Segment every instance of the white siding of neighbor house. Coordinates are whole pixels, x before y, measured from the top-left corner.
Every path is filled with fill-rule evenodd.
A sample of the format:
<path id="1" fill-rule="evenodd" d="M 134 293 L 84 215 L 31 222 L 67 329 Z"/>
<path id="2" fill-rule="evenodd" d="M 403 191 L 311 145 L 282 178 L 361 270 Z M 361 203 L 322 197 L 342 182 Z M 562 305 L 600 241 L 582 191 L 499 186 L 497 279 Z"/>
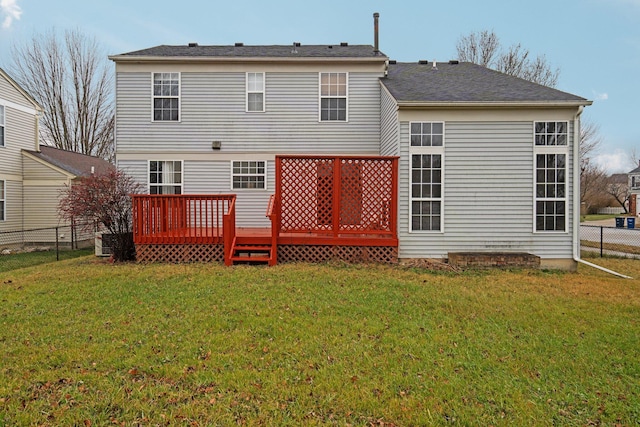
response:
<path id="1" fill-rule="evenodd" d="M 40 162 L 26 156 L 23 159 L 24 179 L 23 183 L 24 189 L 24 225 L 27 229 L 53 227 L 60 225 L 64 225 L 67 223 L 60 219 L 57 208 L 61 191 L 69 184 L 69 176 Z"/>
<path id="2" fill-rule="evenodd" d="M 398 110 L 397 104 L 392 96 L 388 92 L 381 84 L 381 97 L 380 120 L 381 124 L 380 147 L 380 155 L 387 156 L 395 156 L 399 155 L 399 144 L 398 135 L 399 131 Z"/>
<path id="3" fill-rule="evenodd" d="M 245 112 L 245 72 L 181 72 L 180 122 L 151 122 L 151 72 L 117 72 L 117 155 L 153 153 L 199 153 L 214 160 L 216 154 L 235 153 L 269 153 L 288 154 L 305 153 L 348 154 L 378 154 L 380 137 L 380 103 L 379 72 L 349 72 L 348 122 L 319 122 L 319 106 L 318 71 L 331 71 L 319 68 L 317 72 L 266 72 L 265 97 L 265 113 Z M 217 153 L 212 152 L 211 141 L 220 141 L 223 148 Z M 161 67 L 157 71 L 172 71 L 167 67 Z"/>
<path id="4" fill-rule="evenodd" d="M 572 258 L 573 178 L 572 159 L 573 133 L 573 122 L 569 121 L 569 148 L 567 160 L 567 232 L 534 232 L 534 160 L 533 121 L 496 121 L 445 121 L 445 128 L 443 232 L 409 232 L 409 122 L 401 122 L 401 149 L 400 172 L 399 215 L 400 258 L 437 258 L 446 257 L 448 252 L 529 252 L 544 258 Z M 546 120 L 557 120 L 548 116 Z"/>

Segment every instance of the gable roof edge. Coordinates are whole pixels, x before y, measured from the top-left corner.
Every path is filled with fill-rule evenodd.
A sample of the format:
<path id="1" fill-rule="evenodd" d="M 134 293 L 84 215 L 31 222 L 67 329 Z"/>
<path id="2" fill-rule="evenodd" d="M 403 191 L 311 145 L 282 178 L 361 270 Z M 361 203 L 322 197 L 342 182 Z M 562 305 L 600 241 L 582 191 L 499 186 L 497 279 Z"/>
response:
<path id="1" fill-rule="evenodd" d="M 72 180 L 78 177 L 78 176 L 70 172 L 35 155 L 29 151 L 25 149 L 21 150 L 22 154 L 39 163 L 46 167 L 47 167 L 66 176 Z"/>
<path id="2" fill-rule="evenodd" d="M 33 105 L 37 112 L 43 112 L 44 110 L 42 106 L 25 90 L 10 76 L 0 67 L 0 74 L 17 90 Z"/>

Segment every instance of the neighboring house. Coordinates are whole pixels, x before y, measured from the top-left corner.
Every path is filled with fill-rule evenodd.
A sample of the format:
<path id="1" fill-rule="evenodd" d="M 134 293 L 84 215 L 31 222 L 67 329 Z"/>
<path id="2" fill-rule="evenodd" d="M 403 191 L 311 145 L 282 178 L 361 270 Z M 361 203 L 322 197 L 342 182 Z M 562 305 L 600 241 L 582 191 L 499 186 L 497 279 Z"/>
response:
<path id="1" fill-rule="evenodd" d="M 23 173 L 22 150 L 38 150 L 38 123 L 42 110 L 41 106 L 8 75 L 4 70 L 0 69 L 0 231 L 20 230 L 25 227 L 23 212 Z"/>
<path id="2" fill-rule="evenodd" d="M 77 179 L 96 173 L 102 173 L 113 167 L 110 163 L 98 158 L 38 144 L 38 120 L 43 111 L 39 104 L 0 68 L 0 232 L 8 232 L 55 227 L 66 224 L 59 218 L 57 210 L 60 190 L 72 185 Z M 9 244 L 22 244 L 24 235 L 20 233 L 9 233 L 0 240 L 0 245 Z M 48 242 L 55 241 L 55 231 L 37 233 L 38 242 Z M 64 239 L 68 241 L 71 237 L 66 235 Z"/>
<path id="3" fill-rule="evenodd" d="M 24 178 L 23 183 L 23 191 L 25 203 L 24 214 L 25 228 L 43 228 L 55 226 L 63 223 L 57 212 L 60 191 L 75 184 L 79 179 L 96 174 L 104 174 L 114 167 L 109 162 L 96 157 L 59 149 L 41 144 L 38 151 L 30 150 L 23 150 L 22 157 Z"/>
<path id="4" fill-rule="evenodd" d="M 629 208 L 630 214 L 635 215 L 640 214 L 640 208 L 638 194 L 640 194 L 640 163 L 639 166 L 631 171 L 627 174 L 629 194 Z"/>
<path id="5" fill-rule="evenodd" d="M 391 222 L 399 258 L 447 258 L 451 252 L 525 252 L 541 257 L 542 266 L 572 268 L 579 253 L 578 225 L 579 195 L 578 145 L 580 117 L 583 107 L 592 104 L 586 99 L 509 76 L 469 63 L 397 63 L 378 51 L 377 46 L 340 44 L 334 45 L 248 46 L 200 46 L 194 43 L 187 46 L 160 46 L 110 57 L 116 64 L 116 164 L 147 186 L 149 194 L 235 194 L 236 226 L 259 228 L 271 226 L 265 212 L 273 192 L 279 205 L 281 156 L 391 156 L 400 160 L 393 202 L 376 200 L 377 206 L 395 206 Z M 359 194 L 348 203 L 359 204 L 351 220 L 341 210 L 340 225 L 364 220 L 364 187 L 360 185 Z M 315 165 L 315 181 L 300 172 L 297 187 L 311 187 L 310 194 L 320 194 L 322 169 Z M 347 186 L 345 172 L 358 182 L 364 172 L 357 170 L 332 172 Z M 320 224 L 323 201 L 319 195 L 312 205 Z M 139 228 L 154 226 L 143 218 Z M 139 212 L 149 215 L 153 207 L 145 207 Z"/>

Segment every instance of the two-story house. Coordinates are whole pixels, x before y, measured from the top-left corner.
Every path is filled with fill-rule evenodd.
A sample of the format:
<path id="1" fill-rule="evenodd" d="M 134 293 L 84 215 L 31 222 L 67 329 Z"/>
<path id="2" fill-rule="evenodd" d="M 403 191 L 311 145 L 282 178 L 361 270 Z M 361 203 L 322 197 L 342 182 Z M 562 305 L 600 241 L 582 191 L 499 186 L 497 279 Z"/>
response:
<path id="1" fill-rule="evenodd" d="M 0 69 L 0 231 L 20 230 L 24 228 L 23 203 L 23 175 L 22 150 L 37 150 L 39 145 L 38 132 L 38 122 L 42 109 L 38 103 L 9 76 L 4 70 Z"/>
<path id="2" fill-rule="evenodd" d="M 28 243 L 22 239 L 35 239 L 40 243 L 56 241 L 55 230 L 40 230 L 67 224 L 59 218 L 57 210 L 60 190 L 72 185 L 75 181 L 92 173 L 103 173 L 114 166 L 102 159 L 39 144 L 38 128 L 39 118 L 43 111 L 39 104 L 4 71 L 0 68 L 0 233 L 7 232 L 0 237 L 0 246 Z M 39 229 L 40 231 L 28 237 L 17 231 Z M 69 243 L 71 237 L 67 235 L 60 241 Z"/>
<path id="3" fill-rule="evenodd" d="M 194 43 L 183 46 L 160 46 L 109 57 L 116 63 L 116 164 L 147 186 L 149 194 L 234 194 L 237 227 L 258 228 L 271 226 L 264 209 L 271 208 L 275 192 L 277 209 L 290 209 L 276 221 L 280 225 L 294 217 L 305 218 L 295 231 L 320 232 L 325 212 L 340 212 L 336 238 L 361 229 L 354 225 L 386 218 L 381 228 L 391 227 L 398 258 L 447 258 L 451 252 L 528 253 L 540 258 L 542 266 L 572 268 L 579 254 L 578 224 L 579 198 L 578 143 L 581 111 L 589 100 L 493 71 L 471 63 L 445 62 L 396 63 L 380 52 L 377 46 L 348 44 L 259 46 L 201 46 Z M 317 161 L 311 169 L 302 167 L 284 183 L 282 155 L 295 157 L 345 156 L 342 165 L 365 160 L 349 160 L 349 156 L 370 156 L 397 160 L 397 172 L 390 179 L 392 192 L 368 203 L 371 184 L 365 184 L 363 166 L 325 171 Z M 150 205 L 139 211 L 140 229 L 150 230 L 156 226 Z M 290 202 L 283 194 L 292 187 L 312 195 L 312 202 Z M 327 175 L 343 186 L 333 188 L 333 203 L 320 196 Z M 374 203 L 382 214 L 363 213 Z M 148 259 L 176 259 L 156 253 Z M 392 209 L 389 222 L 384 209 Z M 346 187 L 356 189 L 346 196 Z M 287 241 L 280 234 L 280 245 Z"/>

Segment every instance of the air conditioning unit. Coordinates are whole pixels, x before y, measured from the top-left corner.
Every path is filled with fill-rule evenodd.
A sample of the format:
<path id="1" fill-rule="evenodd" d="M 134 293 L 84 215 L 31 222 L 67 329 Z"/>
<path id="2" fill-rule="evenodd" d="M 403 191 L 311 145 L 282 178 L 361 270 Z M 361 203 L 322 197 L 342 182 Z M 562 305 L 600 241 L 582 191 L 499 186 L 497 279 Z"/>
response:
<path id="1" fill-rule="evenodd" d="M 112 254 L 113 238 L 113 234 L 98 232 L 95 235 L 95 255 L 100 257 L 104 257 L 111 256 Z"/>

